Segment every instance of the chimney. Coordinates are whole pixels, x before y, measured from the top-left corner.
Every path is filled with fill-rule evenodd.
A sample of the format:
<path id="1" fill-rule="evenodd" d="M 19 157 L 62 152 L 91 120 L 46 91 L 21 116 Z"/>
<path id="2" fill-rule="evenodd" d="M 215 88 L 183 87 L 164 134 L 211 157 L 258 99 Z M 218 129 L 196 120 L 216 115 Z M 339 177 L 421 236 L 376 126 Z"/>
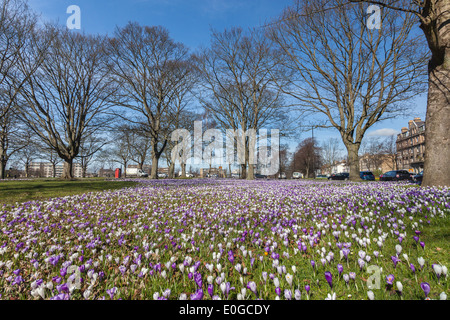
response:
<path id="1" fill-rule="evenodd" d="M 415 119 L 414 117 L 414 122 L 421 122 L 421 118 L 417 117 Z"/>
<path id="2" fill-rule="evenodd" d="M 401 130 L 402 133 L 406 133 L 408 130 L 409 129 L 405 127 L 404 126 Z"/>

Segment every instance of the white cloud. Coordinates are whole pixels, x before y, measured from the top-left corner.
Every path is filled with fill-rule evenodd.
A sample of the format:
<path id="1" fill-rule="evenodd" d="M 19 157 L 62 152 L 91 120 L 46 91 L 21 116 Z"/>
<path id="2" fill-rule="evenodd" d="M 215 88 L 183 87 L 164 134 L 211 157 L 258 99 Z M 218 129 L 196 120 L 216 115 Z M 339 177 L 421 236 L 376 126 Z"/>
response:
<path id="1" fill-rule="evenodd" d="M 382 128 L 384 129 L 379 129 L 371 132 L 366 136 L 381 136 L 385 137 L 399 134 L 399 132 L 397 130 L 388 128 Z"/>

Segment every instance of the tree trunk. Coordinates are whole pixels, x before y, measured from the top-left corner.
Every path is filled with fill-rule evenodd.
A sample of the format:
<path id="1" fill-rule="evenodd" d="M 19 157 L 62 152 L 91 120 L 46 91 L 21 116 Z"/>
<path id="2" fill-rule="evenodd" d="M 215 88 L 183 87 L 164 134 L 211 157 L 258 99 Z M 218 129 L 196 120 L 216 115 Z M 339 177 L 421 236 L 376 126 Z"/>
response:
<path id="1" fill-rule="evenodd" d="M 424 167 L 424 173 L 422 186 L 450 186 L 450 138 L 448 133 L 450 122 L 450 48 L 447 48 L 446 56 L 444 64 L 436 67 L 430 62 L 429 69 L 429 83 L 428 100 L 426 118 L 426 126 L 425 137 L 426 145 Z"/>
<path id="2" fill-rule="evenodd" d="M 186 178 L 186 165 L 185 163 L 181 163 L 181 176 L 182 178 Z"/>
<path id="3" fill-rule="evenodd" d="M 52 171 L 53 169 L 52 173 L 52 177 L 55 178 L 56 178 L 56 163 L 52 163 Z"/>
<path id="4" fill-rule="evenodd" d="M 254 172 L 254 166 L 253 164 L 249 164 L 248 167 L 248 174 L 246 179 L 249 180 L 253 180 L 255 179 Z"/>
<path id="5" fill-rule="evenodd" d="M 62 179 L 68 180 L 72 180 L 73 178 L 73 159 L 66 159 L 64 163 L 63 173 L 62 175 Z"/>
<path id="6" fill-rule="evenodd" d="M 359 152 L 360 144 L 358 143 L 350 143 L 346 145 L 348 156 L 349 178 L 349 180 L 354 181 L 359 181 L 361 180 L 360 175 L 359 156 Z"/>
<path id="7" fill-rule="evenodd" d="M 175 164 L 173 163 L 169 165 L 169 169 L 168 176 L 169 179 L 173 179 L 174 177 Z"/>
<path id="8" fill-rule="evenodd" d="M 0 159 L 0 179 L 5 179 L 6 173 L 6 166 L 7 162 L 3 159 Z"/>
<path id="9" fill-rule="evenodd" d="M 241 173 L 240 178 L 242 179 L 246 179 L 247 173 L 247 169 L 245 164 L 241 164 Z"/>
<path id="10" fill-rule="evenodd" d="M 158 179 L 158 167 L 159 157 L 153 151 L 152 161 L 151 172 L 150 179 Z"/>

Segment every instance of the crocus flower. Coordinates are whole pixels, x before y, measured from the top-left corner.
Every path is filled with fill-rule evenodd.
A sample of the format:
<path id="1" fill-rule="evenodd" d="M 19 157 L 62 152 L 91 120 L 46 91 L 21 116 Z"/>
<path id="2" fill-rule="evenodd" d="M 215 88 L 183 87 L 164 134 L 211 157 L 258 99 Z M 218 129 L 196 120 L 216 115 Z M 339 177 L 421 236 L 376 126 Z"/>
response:
<path id="1" fill-rule="evenodd" d="M 442 268 L 441 266 L 437 264 L 433 264 L 432 266 L 433 270 L 435 273 L 439 281 L 442 272 Z"/>
<path id="2" fill-rule="evenodd" d="M 109 295 L 111 299 L 113 299 L 115 294 L 116 294 L 117 290 L 117 287 L 114 287 L 108 290 L 105 291 L 109 294 Z"/>
<path id="3" fill-rule="evenodd" d="M 195 293 L 190 295 L 191 300 L 202 300 L 203 298 L 203 291 L 202 289 L 198 289 Z"/>
<path id="4" fill-rule="evenodd" d="M 275 291 L 278 297 L 279 296 L 281 295 L 281 289 L 278 287 L 276 287 Z"/>
<path id="5" fill-rule="evenodd" d="M 389 274 L 386 278 L 386 281 L 388 285 L 392 285 L 395 279 L 394 275 L 393 274 Z"/>
<path id="6" fill-rule="evenodd" d="M 295 300 L 301 300 L 301 294 L 300 290 L 296 289 L 294 292 L 294 296 Z"/>
<path id="7" fill-rule="evenodd" d="M 340 275 L 341 275 L 343 271 L 343 267 L 342 264 L 338 264 L 337 267 L 339 274 Z"/>
<path id="8" fill-rule="evenodd" d="M 284 295 L 286 299 L 287 300 L 291 300 L 292 298 L 292 294 L 291 290 L 287 289 L 284 290 Z"/>
<path id="9" fill-rule="evenodd" d="M 326 273 L 325 271 L 325 278 L 328 283 L 329 284 L 331 289 L 332 289 L 332 275 L 331 273 L 327 271 Z"/>
<path id="10" fill-rule="evenodd" d="M 410 267 L 413 273 L 415 273 L 415 271 L 416 271 L 414 266 L 411 262 Z"/>
<path id="11" fill-rule="evenodd" d="M 310 261 L 313 268 L 314 270 L 315 266 L 315 262 L 316 261 L 312 260 Z"/>
<path id="12" fill-rule="evenodd" d="M 400 262 L 401 262 L 400 259 L 399 259 L 395 256 L 391 256 L 391 258 L 394 264 L 394 267 L 395 269 L 399 261 Z"/>
<path id="13" fill-rule="evenodd" d="M 212 299 L 214 291 L 214 287 L 213 284 L 209 284 L 207 289 L 208 293 L 211 297 Z"/>
<path id="14" fill-rule="evenodd" d="M 420 243 L 420 245 L 424 250 L 425 244 L 422 240 Z"/>
<path id="15" fill-rule="evenodd" d="M 425 294 L 425 295 L 427 298 L 430 291 L 430 287 L 429 283 L 425 282 L 422 282 L 421 285 L 420 285 Z"/>
<path id="16" fill-rule="evenodd" d="M 344 274 L 343 277 L 344 281 L 348 284 L 349 280 L 350 279 L 348 274 Z"/>
<path id="17" fill-rule="evenodd" d="M 374 300 L 374 293 L 372 291 L 368 291 L 367 293 L 369 300 Z"/>

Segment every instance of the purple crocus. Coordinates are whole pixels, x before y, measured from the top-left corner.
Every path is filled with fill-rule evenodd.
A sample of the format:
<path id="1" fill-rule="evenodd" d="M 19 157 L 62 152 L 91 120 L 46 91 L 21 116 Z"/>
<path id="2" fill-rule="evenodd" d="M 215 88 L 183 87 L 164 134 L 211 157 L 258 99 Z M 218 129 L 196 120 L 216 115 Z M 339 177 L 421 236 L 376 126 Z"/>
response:
<path id="1" fill-rule="evenodd" d="M 425 294 L 425 295 L 427 298 L 430 291 L 430 287 L 429 283 L 425 282 L 422 282 L 421 285 L 420 285 Z"/>
<path id="2" fill-rule="evenodd" d="M 310 287 L 309 285 L 305 285 L 305 289 L 308 295 L 309 295 Z"/>
<path id="3" fill-rule="evenodd" d="M 325 276 L 326 280 L 330 286 L 331 290 L 332 288 L 332 276 L 331 272 L 327 271 L 326 273 L 325 271 Z"/>
<path id="4" fill-rule="evenodd" d="M 339 273 L 339 277 L 342 273 L 344 268 L 343 268 L 342 264 L 338 264 L 337 267 Z"/>
<path id="5" fill-rule="evenodd" d="M 257 287 L 255 282 L 254 281 L 250 281 L 249 283 L 248 281 L 247 288 L 250 289 L 257 297 Z"/>
<path id="6" fill-rule="evenodd" d="M 422 240 L 420 243 L 420 245 L 424 250 L 425 244 Z"/>
<path id="7" fill-rule="evenodd" d="M 392 285 L 395 279 L 394 275 L 393 274 L 389 274 L 386 278 L 386 281 L 388 285 Z"/>
<path id="8" fill-rule="evenodd" d="M 314 270 L 315 266 L 315 261 L 313 260 L 311 260 L 311 264 Z"/>
<path id="9" fill-rule="evenodd" d="M 279 297 L 281 294 L 281 290 L 278 286 L 275 290 L 276 293 Z"/>
<path id="10" fill-rule="evenodd" d="M 399 262 L 400 262 L 402 261 L 395 256 L 391 256 L 391 258 L 394 264 L 394 267 L 395 269 L 398 263 Z"/>
<path id="11" fill-rule="evenodd" d="M 230 250 L 228 253 L 228 259 L 233 265 L 234 261 L 234 256 L 232 251 Z"/>
<path id="12" fill-rule="evenodd" d="M 50 300 L 69 300 L 70 298 L 69 294 L 63 293 L 61 293 L 51 298 Z"/>
<path id="13" fill-rule="evenodd" d="M 414 266 L 411 262 L 410 267 L 413 273 L 415 273 L 415 271 L 416 271 Z"/>
<path id="14" fill-rule="evenodd" d="M 209 284 L 207 289 L 208 293 L 211 297 L 212 299 L 214 291 L 214 287 L 213 284 Z"/>
<path id="15" fill-rule="evenodd" d="M 195 273 L 194 278 L 195 281 L 199 288 L 202 288 L 202 277 L 200 273 Z"/>
<path id="16" fill-rule="evenodd" d="M 190 295 L 191 300 L 202 300 L 203 298 L 203 291 L 202 289 L 198 289 L 195 293 Z"/>
<path id="17" fill-rule="evenodd" d="M 109 294 L 109 295 L 111 299 L 113 299 L 115 294 L 116 294 L 117 290 L 117 287 L 114 287 L 108 290 L 105 291 Z"/>

